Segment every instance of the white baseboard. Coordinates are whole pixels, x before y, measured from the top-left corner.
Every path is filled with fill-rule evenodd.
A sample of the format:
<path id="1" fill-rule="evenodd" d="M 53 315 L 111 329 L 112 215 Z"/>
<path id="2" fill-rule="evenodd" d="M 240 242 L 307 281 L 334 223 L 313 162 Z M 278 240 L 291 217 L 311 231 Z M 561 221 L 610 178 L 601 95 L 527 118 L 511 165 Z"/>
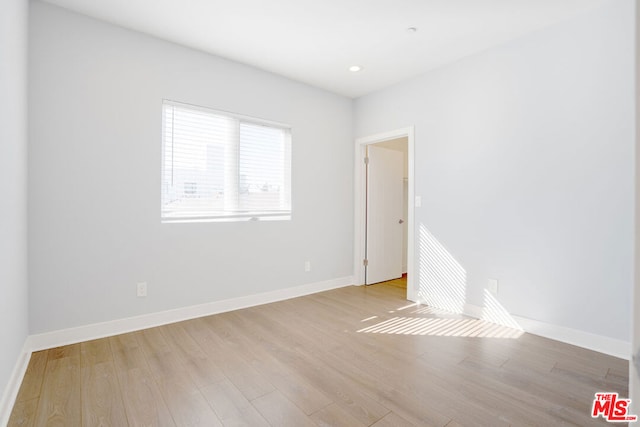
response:
<path id="1" fill-rule="evenodd" d="M 16 399 L 31 357 L 31 352 L 27 346 L 26 339 L 25 343 L 10 377 L 0 401 L 0 426 L 5 426 L 7 425 Z"/>
<path id="2" fill-rule="evenodd" d="M 631 344 L 630 342 L 607 337 L 565 327 L 550 324 L 527 318 L 516 316 L 512 316 L 517 323 L 521 325 L 526 332 L 592 350 L 613 356 L 623 359 L 630 360 L 631 356 Z"/>
<path id="3" fill-rule="evenodd" d="M 31 335 L 27 339 L 26 345 L 29 351 L 36 351 L 115 335 L 201 317 L 274 302 L 347 286 L 353 285 L 353 277 L 349 276 L 320 282 L 251 295 L 159 312 L 72 328 Z"/>
<path id="4" fill-rule="evenodd" d="M 631 360 L 631 344 L 630 342 L 556 325 L 551 324 L 536 320 L 509 314 L 507 313 L 513 323 L 509 324 L 495 321 L 491 319 L 485 319 L 485 320 L 503 324 L 506 326 L 514 327 L 516 324 L 525 332 L 584 348 L 627 360 Z M 484 319 L 482 307 L 470 304 L 465 304 L 463 310 L 463 314 L 473 318 Z"/>
<path id="5" fill-rule="evenodd" d="M 631 355 L 631 344 L 628 342 L 612 338 L 565 327 L 551 324 L 532 319 L 509 314 L 510 318 L 525 332 L 573 345 L 624 359 L 629 360 Z M 482 314 L 483 310 L 482 307 L 469 304 L 465 304 L 464 310 L 464 314 L 476 318 L 483 318 Z"/>

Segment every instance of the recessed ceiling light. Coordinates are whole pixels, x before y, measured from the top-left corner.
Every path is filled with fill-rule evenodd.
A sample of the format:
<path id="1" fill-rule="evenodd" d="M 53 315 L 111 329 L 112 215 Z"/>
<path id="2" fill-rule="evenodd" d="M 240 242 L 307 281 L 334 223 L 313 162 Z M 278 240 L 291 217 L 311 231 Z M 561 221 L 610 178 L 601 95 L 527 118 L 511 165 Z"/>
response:
<path id="1" fill-rule="evenodd" d="M 407 32 L 412 34 L 417 32 L 418 29 L 415 27 L 408 27 L 406 30 Z"/>
<path id="2" fill-rule="evenodd" d="M 357 72 L 361 71 L 364 68 L 358 65 L 353 65 L 349 67 L 349 71 L 354 72 L 354 73 Z"/>

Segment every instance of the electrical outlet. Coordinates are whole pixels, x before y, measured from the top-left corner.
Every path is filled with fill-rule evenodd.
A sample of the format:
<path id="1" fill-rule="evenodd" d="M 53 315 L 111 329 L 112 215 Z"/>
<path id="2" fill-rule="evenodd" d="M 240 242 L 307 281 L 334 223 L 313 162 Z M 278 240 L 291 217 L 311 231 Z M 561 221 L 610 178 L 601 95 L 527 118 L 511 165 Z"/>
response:
<path id="1" fill-rule="evenodd" d="M 498 280 L 496 279 L 489 279 L 487 288 L 491 293 L 496 294 L 498 293 Z"/>
<path id="2" fill-rule="evenodd" d="M 145 282 L 139 282 L 141 283 L 137 283 L 137 296 L 140 297 L 146 297 L 147 295 L 147 283 Z"/>
<path id="3" fill-rule="evenodd" d="M 304 267 L 305 271 L 306 272 L 310 272 L 311 270 L 311 262 L 309 261 L 305 261 Z"/>

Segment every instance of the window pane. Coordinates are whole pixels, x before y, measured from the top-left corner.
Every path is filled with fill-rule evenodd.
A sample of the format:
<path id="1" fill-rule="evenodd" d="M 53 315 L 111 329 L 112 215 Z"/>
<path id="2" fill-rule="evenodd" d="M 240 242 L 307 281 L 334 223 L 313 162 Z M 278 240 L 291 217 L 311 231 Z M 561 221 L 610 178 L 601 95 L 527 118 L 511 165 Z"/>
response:
<path id="1" fill-rule="evenodd" d="M 289 199 L 285 197 L 288 184 L 286 181 L 285 164 L 289 157 L 288 139 L 284 129 L 273 128 L 249 123 L 240 123 L 240 154 L 239 158 L 240 170 L 240 194 L 239 205 L 241 209 L 251 211 L 275 212 L 290 210 Z"/>
<path id="2" fill-rule="evenodd" d="M 288 129 L 247 122 L 242 118 L 195 107 L 166 102 L 163 106 L 163 149 L 162 204 L 162 218 L 166 220 L 226 218 L 233 217 L 243 218 L 264 217 L 276 215 L 287 217 L 290 213 L 290 138 Z"/>
<path id="3" fill-rule="evenodd" d="M 205 216 L 224 211 L 225 161 L 225 149 L 234 142 L 235 121 L 228 118 L 198 111 L 167 105 L 165 109 L 165 137 L 163 209 L 163 215 L 176 216 Z"/>

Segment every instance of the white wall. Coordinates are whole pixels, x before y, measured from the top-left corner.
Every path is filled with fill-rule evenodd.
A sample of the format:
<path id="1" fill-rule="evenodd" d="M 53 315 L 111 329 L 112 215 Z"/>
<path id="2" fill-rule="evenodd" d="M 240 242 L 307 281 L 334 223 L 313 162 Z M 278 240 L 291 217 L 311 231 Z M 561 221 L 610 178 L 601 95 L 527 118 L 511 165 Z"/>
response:
<path id="1" fill-rule="evenodd" d="M 0 145 L 2 149 L 0 156 L 0 237 L 0 335 L 2 344 L 0 346 L 0 397 L 7 392 L 6 386 L 17 362 L 27 335 L 28 324 L 27 295 L 27 177 L 26 173 L 27 159 L 27 77 L 27 24 L 28 0 L 8 0 L 3 3 L 0 15 L 0 104 Z M 0 403 L 6 399 L 0 399 Z M 2 414 L 0 406 L 0 418 Z"/>
<path id="2" fill-rule="evenodd" d="M 445 298 L 460 298 L 462 303 L 488 307 L 484 289 L 489 278 L 499 279 L 498 301 L 512 314 L 625 341 L 630 340 L 633 237 L 634 112 L 633 105 L 633 1 L 616 0 L 596 10 L 362 98 L 355 100 L 356 137 L 361 137 L 415 124 L 416 144 L 416 195 L 421 195 L 423 206 L 416 209 L 417 240 L 416 253 L 427 262 L 438 262 L 421 248 L 421 243 L 450 252 L 439 257 L 448 263 L 436 277 L 421 270 L 417 276 L 423 288 L 435 285 L 426 281 L 436 278 Z"/>
<path id="3" fill-rule="evenodd" d="M 353 197 L 352 100 L 255 69 L 116 27 L 35 1 L 31 10 L 30 95 L 29 223 L 30 227 L 31 333 L 37 333 L 257 293 L 352 275 Z M 261 222 L 160 224 L 161 101 L 165 98 L 290 124 L 293 132 L 293 220 L 289 222 Z M 135 283 L 147 280 L 150 295 L 145 299 L 135 297 Z M 312 272 L 304 273 L 304 260 L 311 260 Z"/>

